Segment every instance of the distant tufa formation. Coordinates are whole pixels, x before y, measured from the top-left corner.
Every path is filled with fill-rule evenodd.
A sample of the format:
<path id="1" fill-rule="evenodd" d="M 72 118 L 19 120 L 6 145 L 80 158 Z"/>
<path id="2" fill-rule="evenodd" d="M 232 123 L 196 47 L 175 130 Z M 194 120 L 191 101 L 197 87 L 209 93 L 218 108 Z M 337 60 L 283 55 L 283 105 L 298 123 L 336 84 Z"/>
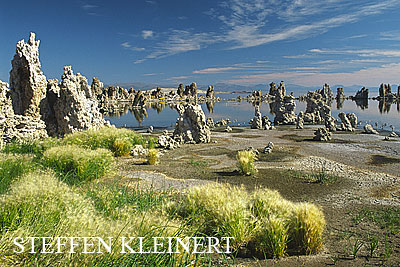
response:
<path id="1" fill-rule="evenodd" d="M 47 80 L 41 70 L 39 59 L 39 41 L 35 39 L 35 34 L 31 33 L 27 44 L 23 39 L 16 44 L 16 53 L 12 61 L 12 69 L 10 73 L 10 84 L 0 81 L 0 135 L 1 143 L 25 139 L 36 139 L 48 136 L 60 136 L 80 130 L 89 129 L 97 129 L 109 124 L 99 112 L 96 98 L 95 85 L 89 86 L 86 78 L 78 73 L 74 75 L 70 66 L 65 67 L 61 83 L 56 80 Z"/>

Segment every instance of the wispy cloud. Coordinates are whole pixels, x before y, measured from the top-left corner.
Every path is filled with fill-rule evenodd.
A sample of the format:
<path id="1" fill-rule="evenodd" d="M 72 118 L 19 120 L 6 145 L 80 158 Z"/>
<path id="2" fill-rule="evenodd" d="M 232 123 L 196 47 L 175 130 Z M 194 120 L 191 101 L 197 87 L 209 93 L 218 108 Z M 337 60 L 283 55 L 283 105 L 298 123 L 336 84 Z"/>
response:
<path id="1" fill-rule="evenodd" d="M 383 57 L 381 56 L 388 57 L 400 57 L 400 50 L 395 50 L 375 49 L 355 49 L 353 50 L 349 49 L 345 50 L 325 49 L 312 49 L 308 51 L 312 53 L 323 54 L 335 54 L 340 55 L 349 54 L 356 55 L 362 57 Z"/>
<path id="2" fill-rule="evenodd" d="M 125 48 L 130 48 L 131 46 L 129 42 L 125 42 L 120 45 Z"/>
<path id="3" fill-rule="evenodd" d="M 80 2 L 81 6 L 81 7 L 88 15 L 95 16 L 101 16 L 97 11 L 99 7 L 100 6 L 96 5 L 89 4 L 85 2 Z"/>
<path id="4" fill-rule="evenodd" d="M 389 32 L 384 32 L 380 33 L 380 38 L 378 39 L 382 40 L 395 41 L 400 41 L 400 31 L 387 31 Z"/>
<path id="5" fill-rule="evenodd" d="M 97 5 L 83 4 L 81 7 L 86 10 L 93 9 L 94 8 L 98 8 L 98 6 Z"/>
<path id="6" fill-rule="evenodd" d="M 390 64 L 387 64 L 376 67 L 367 68 L 351 72 L 345 72 L 325 73 L 309 71 L 302 72 L 302 71 L 275 72 L 252 75 L 242 75 L 223 82 L 238 84 L 249 84 L 268 83 L 274 80 L 283 80 L 287 82 L 305 86 L 314 86 L 321 85 L 325 83 L 332 84 L 342 84 L 345 86 L 349 86 L 357 84 L 367 86 L 376 86 L 383 82 L 388 83 L 398 83 L 398 75 L 400 72 L 400 63 L 394 63 Z"/>
<path id="7" fill-rule="evenodd" d="M 197 70 L 193 71 L 193 74 L 214 74 L 219 73 L 226 72 L 234 70 L 238 70 L 240 68 L 234 67 L 220 67 L 218 68 L 207 68 L 199 70 Z"/>
<path id="8" fill-rule="evenodd" d="M 146 4 L 147 3 L 151 5 L 155 5 L 158 3 L 156 1 L 152 0 L 146 0 Z"/>
<path id="9" fill-rule="evenodd" d="M 220 8 L 212 8 L 203 13 L 216 21 L 216 32 L 197 32 L 192 29 L 180 30 L 172 29 L 164 33 L 160 33 L 161 38 L 166 36 L 166 40 L 157 41 L 150 50 L 151 52 L 143 59 L 156 59 L 195 50 L 199 50 L 218 43 L 226 44 L 226 49 L 250 48 L 278 41 L 290 41 L 312 37 L 326 32 L 333 28 L 356 22 L 368 16 L 379 14 L 392 7 L 400 4 L 400 0 L 387 0 L 376 2 L 379 0 L 363 0 L 356 4 L 350 0 L 329 0 L 325 1 L 315 0 L 288 0 L 284 1 L 270 0 L 227 0 L 220 3 Z M 349 38 L 363 38 L 363 34 Z M 147 33 L 146 37 L 153 36 Z M 326 15 L 329 11 L 328 19 Z"/>
<path id="10" fill-rule="evenodd" d="M 142 34 L 143 39 L 148 39 L 153 37 L 154 36 L 154 32 L 151 30 L 144 30 L 143 29 Z"/>
<path id="11" fill-rule="evenodd" d="M 217 40 L 213 39 L 211 34 L 204 33 L 194 34 L 188 31 L 180 30 L 172 30 L 167 39 L 155 47 L 154 51 L 145 57 L 140 63 L 144 61 L 149 59 L 162 58 L 189 51 L 199 50 L 203 47 L 211 43 L 215 43 Z"/>
<path id="12" fill-rule="evenodd" d="M 165 80 L 174 81 L 186 80 L 192 77 L 190 76 L 176 76 L 168 78 Z"/>
<path id="13" fill-rule="evenodd" d="M 145 73 L 147 74 L 143 74 L 143 76 L 156 76 L 161 74 L 163 73 Z"/>
<path id="14" fill-rule="evenodd" d="M 145 49 L 146 48 L 132 46 L 129 42 L 125 42 L 121 44 L 122 47 L 126 49 L 128 49 L 134 51 L 144 51 Z"/>

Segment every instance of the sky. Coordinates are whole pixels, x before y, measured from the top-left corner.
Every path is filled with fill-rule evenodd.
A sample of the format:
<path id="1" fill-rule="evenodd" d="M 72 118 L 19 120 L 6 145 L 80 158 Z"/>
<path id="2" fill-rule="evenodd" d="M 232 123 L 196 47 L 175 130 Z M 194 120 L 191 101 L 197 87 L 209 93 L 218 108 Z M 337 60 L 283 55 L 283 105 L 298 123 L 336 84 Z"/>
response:
<path id="1" fill-rule="evenodd" d="M 400 0 L 253 0 L 176 0 L 88 1 L 72 0 L 68 1 L 20 0 L 21 1 L 2 1 L 0 12 L 0 80 L 8 81 L 16 43 L 22 39 L 29 40 L 29 32 L 35 32 L 37 39 L 41 40 L 39 51 L 42 70 L 48 79 L 61 77 L 64 65 L 71 65 L 75 73 L 79 72 L 91 81 L 92 77 L 97 77 L 106 84 L 139 82 L 166 85 L 188 84 L 194 82 L 201 84 L 225 83 L 243 85 L 268 84 L 273 81 L 320 88 L 324 83 L 348 86 L 357 85 L 376 87 L 381 83 L 400 84 Z"/>

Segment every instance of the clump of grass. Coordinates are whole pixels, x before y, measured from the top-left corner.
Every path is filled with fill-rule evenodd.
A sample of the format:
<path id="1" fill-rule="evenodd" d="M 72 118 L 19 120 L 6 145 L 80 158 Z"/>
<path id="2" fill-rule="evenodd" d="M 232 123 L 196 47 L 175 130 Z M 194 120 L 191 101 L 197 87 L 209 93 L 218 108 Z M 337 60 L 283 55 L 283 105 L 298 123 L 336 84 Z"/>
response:
<path id="1" fill-rule="evenodd" d="M 264 217 L 259 225 L 257 225 L 255 232 L 253 237 L 257 244 L 256 248 L 259 253 L 263 253 L 266 257 L 271 258 L 279 258 L 285 256 L 287 252 L 288 234 L 288 227 L 286 222 L 282 219 L 272 215 L 273 216 L 268 217 Z"/>
<path id="2" fill-rule="evenodd" d="M 53 169 L 56 173 L 60 175 L 62 179 L 69 184 L 77 184 L 81 182 L 99 178 L 104 176 L 111 168 L 114 159 L 112 154 L 109 150 L 100 148 L 95 150 L 86 149 L 75 145 L 65 145 L 63 146 L 54 147 L 45 151 L 42 160 L 42 164 L 46 167 Z"/>
<path id="3" fill-rule="evenodd" d="M 189 193 L 184 196 L 184 200 L 173 204 L 174 210 L 180 217 L 192 222 L 194 228 L 198 229 L 199 232 L 212 236 L 216 234 L 222 236 L 227 236 L 234 237 L 233 246 L 237 248 L 248 241 L 252 227 L 249 220 L 250 219 L 246 201 L 248 195 L 246 191 L 242 188 L 218 184 L 209 184 L 204 186 L 191 189 Z"/>
<path id="4" fill-rule="evenodd" d="M 189 221 L 199 232 L 221 236 L 229 236 L 234 237 L 233 247 L 239 251 L 245 249 L 252 251 L 250 256 L 265 257 L 281 257 L 291 253 L 296 254 L 300 253 L 309 254 L 318 252 L 322 248 L 323 232 L 326 224 L 322 211 L 313 204 L 305 203 L 294 203 L 282 198 L 278 192 L 266 189 L 259 189 L 250 194 L 242 187 L 217 184 L 209 184 L 204 186 L 191 189 L 179 204 L 175 203 L 173 211 L 182 218 Z"/>
<path id="5" fill-rule="evenodd" d="M 32 154 L 37 155 L 42 154 L 43 150 L 44 150 L 42 146 L 36 142 L 30 141 L 12 141 L 14 142 L 7 143 L 3 149 L 2 152 L 8 154 Z"/>
<path id="6" fill-rule="evenodd" d="M 113 152 L 115 156 L 127 155 L 135 144 L 146 145 L 146 140 L 142 136 L 135 132 L 131 130 L 112 127 L 104 127 L 98 130 L 88 130 L 77 132 L 70 134 L 66 135 L 61 142 L 63 144 L 72 144 L 91 149 L 104 148 L 108 149 Z"/>
<path id="7" fill-rule="evenodd" d="M 147 158 L 148 164 L 153 165 L 157 165 L 159 162 L 159 152 L 158 150 L 153 148 L 154 149 L 149 149 L 148 151 Z"/>
<path id="8" fill-rule="evenodd" d="M 114 182 L 112 185 L 105 186 L 104 184 L 97 184 L 90 187 L 86 194 L 93 202 L 96 209 L 107 217 L 110 217 L 115 219 L 119 218 L 120 214 L 124 212 L 124 209 L 133 208 L 137 213 L 137 211 L 141 212 L 150 210 L 153 208 L 159 207 L 163 205 L 168 197 L 168 192 L 155 192 L 152 188 L 140 190 L 138 187 L 130 188 L 126 186 L 122 186 Z"/>
<path id="9" fill-rule="evenodd" d="M 257 169 L 255 167 L 254 162 L 257 158 L 257 156 L 255 153 L 255 152 L 249 150 L 246 150 L 242 151 L 238 151 L 237 155 L 238 165 L 240 172 L 245 175 L 254 175 L 257 171 Z"/>
<path id="10" fill-rule="evenodd" d="M 315 171 L 308 175 L 310 176 L 308 177 L 311 182 L 323 184 L 332 184 L 336 182 L 338 178 L 337 177 L 337 176 L 329 174 L 324 167 L 319 170 L 320 171 Z"/>
<path id="11" fill-rule="evenodd" d="M 129 154 L 133 147 L 131 140 L 118 138 L 112 143 L 112 149 L 110 149 L 114 152 L 114 156 L 116 156 L 116 157 L 129 155 Z"/>
<path id="12" fill-rule="evenodd" d="M 299 252 L 308 254 L 312 254 L 318 252 L 322 248 L 323 240 L 323 231 L 326 224 L 324 216 L 321 210 L 314 205 L 309 203 L 299 203 L 296 208 L 296 214 L 294 219 L 291 223 L 293 226 L 294 232 L 293 230 L 291 242 L 300 249 Z"/>
<path id="13" fill-rule="evenodd" d="M 22 156 L 12 156 L 0 154 L 0 195 L 6 192 L 13 180 L 25 173 L 31 171 L 34 167 L 29 158 Z"/>
<path id="14" fill-rule="evenodd" d="M 120 255 L 121 247 L 120 236 L 140 236 L 149 238 L 143 244 L 143 250 L 146 251 L 154 245 L 150 237 L 157 236 L 169 236 L 173 237 L 179 235 L 182 230 L 177 222 L 169 220 L 159 212 L 150 210 L 145 213 L 128 211 L 123 212 L 117 219 L 109 219 L 104 217 L 96 211 L 90 199 L 86 198 L 77 191 L 59 180 L 51 173 L 36 172 L 22 176 L 18 181 L 13 183 L 8 193 L 0 197 L 0 252 L 1 256 L 0 261 L 0 266 L 12 266 L 16 261 L 22 266 L 67 266 L 72 264 L 82 266 L 130 266 L 134 265 L 155 266 L 189 266 L 191 259 L 181 254 L 138 254 Z M 16 237 L 26 237 L 35 236 L 40 237 L 49 236 L 55 238 L 59 236 L 72 236 L 76 237 L 85 236 L 93 236 L 100 237 L 106 240 L 110 235 L 115 241 L 112 253 L 97 254 L 90 254 L 74 253 L 48 254 L 44 257 L 40 257 L 27 251 L 20 254 L 13 253 L 14 246 L 12 240 Z M 41 243 L 36 243 L 35 251 L 41 251 Z M 47 250 L 57 249 L 54 241 Z M 65 251 L 69 250 L 68 243 Z M 178 257 L 183 261 L 180 263 Z"/>

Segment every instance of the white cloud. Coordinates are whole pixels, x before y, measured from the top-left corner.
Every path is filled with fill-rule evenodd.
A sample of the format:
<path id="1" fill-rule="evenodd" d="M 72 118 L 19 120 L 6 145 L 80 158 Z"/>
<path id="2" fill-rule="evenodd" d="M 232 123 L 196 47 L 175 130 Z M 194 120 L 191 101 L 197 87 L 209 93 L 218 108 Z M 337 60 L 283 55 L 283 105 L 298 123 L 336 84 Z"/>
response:
<path id="1" fill-rule="evenodd" d="M 126 49 L 128 49 L 134 51 L 144 51 L 145 49 L 146 48 L 132 46 L 129 42 L 125 42 L 120 45 Z"/>
<path id="2" fill-rule="evenodd" d="M 367 86 L 377 86 L 383 82 L 386 83 L 399 84 L 400 63 L 392 63 L 375 67 L 367 68 L 350 72 L 320 73 L 322 72 L 303 72 L 299 71 L 281 72 L 269 73 L 250 75 L 242 75 L 224 82 L 239 84 L 248 84 L 267 83 L 274 80 L 283 80 L 289 83 L 293 83 L 305 86 L 317 86 L 325 83 L 332 84 L 342 84 L 345 86 L 350 86 L 356 84 Z"/>
<path id="3" fill-rule="evenodd" d="M 400 57 L 400 50 L 396 50 L 374 49 L 355 49 L 353 50 L 349 49 L 345 50 L 325 49 L 312 49 L 308 52 L 319 54 L 339 54 L 337 55 L 345 54 L 349 54 L 356 55 L 362 57 Z"/>
<path id="4" fill-rule="evenodd" d="M 221 43 L 227 44 L 227 49 L 249 48 L 279 41 L 303 39 L 324 33 L 333 28 L 356 22 L 370 15 L 379 14 L 392 7 L 400 4 L 400 0 L 386 0 L 371 4 L 371 0 L 361 0 L 360 4 L 350 0 L 286 0 L 282 1 L 272 0 L 228 0 L 221 3 L 219 9 L 213 8 L 203 13 L 221 23 L 219 28 L 216 24 L 216 32 L 195 32 L 191 29 L 181 30 L 172 29 L 167 32 L 158 34 L 158 36 L 168 36 L 166 41 L 158 41 L 152 48 L 150 53 L 143 59 L 156 59 L 190 51 L 202 49 L 212 44 Z M 143 31 L 141 36 L 145 39 L 153 37 L 154 33 L 150 31 Z M 280 28 L 276 28 L 276 24 L 271 24 L 271 20 L 279 21 Z M 287 58 L 304 57 L 309 55 L 287 56 Z M 363 38 L 363 34 L 349 38 Z M 274 28 L 272 32 L 270 25 Z"/>
<path id="5" fill-rule="evenodd" d="M 81 6 L 83 9 L 87 10 L 99 7 L 95 5 L 85 4 Z"/>
<path id="6" fill-rule="evenodd" d="M 153 37 L 154 36 L 154 32 L 151 30 L 144 30 L 143 29 L 142 34 L 143 39 L 148 39 Z"/>
<path id="7" fill-rule="evenodd" d="M 386 32 L 382 32 L 380 35 L 380 36 L 379 40 L 392 41 L 400 41 L 400 31 L 390 31 Z"/>
<path id="8" fill-rule="evenodd" d="M 125 42 L 120 45 L 125 48 L 130 48 L 131 46 L 129 42 Z"/>
<path id="9" fill-rule="evenodd" d="M 166 80 L 173 81 L 187 80 L 188 79 L 192 77 L 190 76 L 174 76 L 176 77 L 171 77 L 166 79 Z"/>
<path id="10" fill-rule="evenodd" d="M 193 71 L 193 74 L 214 74 L 218 73 L 231 71 L 233 70 L 237 70 L 240 68 L 234 67 L 220 67 L 218 68 L 207 68 L 199 70 L 197 70 Z"/>

